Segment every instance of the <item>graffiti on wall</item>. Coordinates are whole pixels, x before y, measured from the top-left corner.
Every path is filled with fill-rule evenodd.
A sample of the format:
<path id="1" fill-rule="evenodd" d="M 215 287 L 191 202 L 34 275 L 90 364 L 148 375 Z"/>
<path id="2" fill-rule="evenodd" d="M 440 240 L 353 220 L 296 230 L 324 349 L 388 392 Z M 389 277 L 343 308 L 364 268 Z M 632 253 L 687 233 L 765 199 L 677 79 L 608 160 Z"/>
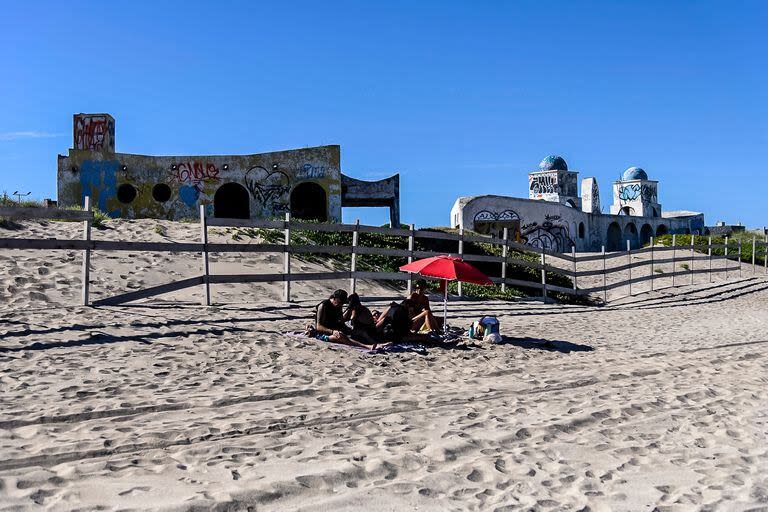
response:
<path id="1" fill-rule="evenodd" d="M 296 168 L 295 175 L 297 179 L 313 179 L 324 178 L 329 168 L 325 166 L 319 165 L 314 165 L 306 162 L 303 166 Z"/>
<path id="2" fill-rule="evenodd" d="M 199 198 L 202 191 L 199 185 L 195 184 L 196 185 L 182 185 L 179 189 L 179 197 L 186 205 L 191 207 L 195 206 Z"/>
<path id="3" fill-rule="evenodd" d="M 529 185 L 530 193 L 535 195 L 542 194 L 553 194 L 557 193 L 558 181 L 557 174 L 548 174 L 542 175 L 539 174 L 535 175 L 529 175 Z"/>
<path id="4" fill-rule="evenodd" d="M 90 196 L 93 205 L 98 207 L 101 211 L 106 212 L 111 214 L 111 209 L 108 203 L 109 199 L 115 197 L 117 193 L 117 171 L 120 166 L 119 161 L 115 160 L 108 161 L 96 160 L 86 160 L 80 165 L 79 176 L 81 187 L 81 197 L 80 204 L 83 204 L 85 196 Z"/>
<path id="5" fill-rule="evenodd" d="M 562 195 L 575 197 L 577 194 L 577 175 L 574 173 L 565 173 L 562 178 L 562 182 L 560 185 Z"/>
<path id="6" fill-rule="evenodd" d="M 204 183 L 216 182 L 220 180 L 219 175 L 220 171 L 216 165 L 212 163 L 206 163 L 195 161 L 190 161 L 172 165 L 170 173 L 170 181 L 182 184 L 197 185 Z"/>
<path id="7" fill-rule="evenodd" d="M 251 168 L 246 172 L 245 179 L 245 183 L 246 187 L 256 201 L 269 211 L 273 213 L 288 212 L 290 208 L 287 195 L 290 189 L 290 179 L 288 175 L 282 171 L 276 170 L 269 171 L 265 168 L 261 166 L 256 166 Z"/>
<path id="8" fill-rule="evenodd" d="M 656 203 L 657 201 L 657 191 L 655 186 L 643 185 L 641 191 L 642 198 L 645 202 Z"/>
<path id="9" fill-rule="evenodd" d="M 555 252 L 565 252 L 571 249 L 575 245 L 570 236 L 568 225 L 557 215 L 545 215 L 545 221 L 540 225 L 535 222 L 524 226 L 521 235 L 523 242 L 530 246 Z"/>
<path id="10" fill-rule="evenodd" d="M 196 161 L 189 161 L 172 165 L 169 174 L 169 182 L 180 184 L 179 191 L 179 197 L 183 203 L 191 207 L 196 205 L 204 189 L 206 184 L 215 183 L 220 181 L 220 170 L 215 164 Z"/>
<path id="11" fill-rule="evenodd" d="M 588 178 L 582 181 L 582 204 L 585 212 L 596 213 L 600 213 L 601 209 L 599 187 L 595 178 Z"/>
<path id="12" fill-rule="evenodd" d="M 632 201 L 637 199 L 641 194 L 641 188 L 640 184 L 634 184 L 630 185 L 623 185 L 619 186 L 619 199 L 622 201 Z"/>
<path id="13" fill-rule="evenodd" d="M 646 202 L 657 203 L 657 196 L 656 187 L 648 185 L 634 184 L 629 185 L 620 185 L 618 191 L 618 196 L 621 201 L 633 201 L 639 198 Z"/>
<path id="14" fill-rule="evenodd" d="M 500 212 L 494 212 L 487 210 L 483 210 L 477 213 L 474 218 L 474 222 L 490 222 L 507 221 L 518 220 L 520 219 L 517 213 L 512 210 L 507 209 Z"/>
<path id="15" fill-rule="evenodd" d="M 114 140 L 114 122 L 106 116 L 79 116 L 75 118 L 74 133 L 74 141 L 75 149 L 82 150 L 97 151 L 101 151 L 106 143 L 108 147 L 114 148 L 112 141 Z"/>
<path id="16" fill-rule="evenodd" d="M 591 196 L 591 211 L 595 213 L 600 213 L 601 211 L 600 197 L 599 188 L 595 179 L 592 183 Z"/>

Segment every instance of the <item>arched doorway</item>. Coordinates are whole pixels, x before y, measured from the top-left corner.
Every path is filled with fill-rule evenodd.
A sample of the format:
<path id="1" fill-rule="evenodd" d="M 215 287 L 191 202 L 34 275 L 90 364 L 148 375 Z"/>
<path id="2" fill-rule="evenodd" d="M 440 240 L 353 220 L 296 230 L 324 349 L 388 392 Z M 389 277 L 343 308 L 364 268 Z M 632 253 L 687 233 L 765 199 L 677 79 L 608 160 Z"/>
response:
<path id="1" fill-rule="evenodd" d="M 614 222 L 609 225 L 607 232 L 606 247 L 606 251 L 617 251 L 621 250 L 622 232 L 621 228 L 618 223 Z"/>
<path id="2" fill-rule="evenodd" d="M 509 240 L 519 240 L 520 236 L 520 219 L 515 211 L 508 209 L 499 212 L 483 210 L 475 214 L 473 221 L 475 231 L 479 233 L 503 237 L 503 230 L 507 227 Z"/>
<path id="3" fill-rule="evenodd" d="M 324 222 L 328 220 L 327 209 L 327 196 L 324 188 L 316 183 L 310 182 L 305 182 L 296 186 L 292 191 L 290 197 L 290 210 L 292 215 L 296 218 Z"/>
<path id="4" fill-rule="evenodd" d="M 237 183 L 226 183 L 217 189 L 214 196 L 214 216 L 218 218 L 250 219 L 250 197 L 248 191 L 241 185 Z"/>
<path id="5" fill-rule="evenodd" d="M 651 242 L 650 241 L 651 237 L 653 237 L 654 233 L 652 226 L 649 224 L 644 224 L 641 229 L 640 234 L 640 243 L 642 247 Z"/>
<path id="6" fill-rule="evenodd" d="M 626 250 L 626 244 L 628 240 L 630 248 L 634 249 L 638 247 L 638 232 L 636 226 L 632 223 L 630 223 L 625 226 L 624 231 L 624 243 L 621 250 Z"/>
<path id="7" fill-rule="evenodd" d="M 656 232 L 656 236 L 662 236 L 668 234 L 668 230 L 666 226 L 662 224 L 658 226 Z"/>
<path id="8" fill-rule="evenodd" d="M 635 211 L 633 207 L 627 206 L 623 206 L 619 211 L 619 215 L 634 216 Z"/>

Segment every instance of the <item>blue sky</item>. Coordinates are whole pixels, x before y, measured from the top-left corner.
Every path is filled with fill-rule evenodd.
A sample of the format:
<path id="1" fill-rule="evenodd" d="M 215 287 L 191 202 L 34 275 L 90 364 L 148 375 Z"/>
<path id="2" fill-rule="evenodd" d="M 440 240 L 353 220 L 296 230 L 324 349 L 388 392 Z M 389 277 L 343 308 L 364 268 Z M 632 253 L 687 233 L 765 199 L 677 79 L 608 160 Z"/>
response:
<path id="1" fill-rule="evenodd" d="M 704 211 L 708 225 L 719 219 L 755 226 L 768 225 L 765 179 L 768 142 L 767 66 L 768 36 L 762 27 L 768 19 L 768 2 L 650 1 L 595 2 L 263 2 L 8 2 L 0 19 L 0 191 L 29 190 L 37 197 L 55 197 L 56 156 L 71 147 L 73 112 L 109 112 L 116 118 L 117 151 L 147 154 L 214 154 L 251 153 L 325 144 L 341 144 L 343 173 L 369 180 L 401 172 L 403 220 L 422 226 L 447 224 L 451 207 L 457 196 L 493 193 L 527 197 L 527 174 L 547 153 L 561 154 L 581 177 L 597 176 L 606 210 L 612 181 L 628 166 L 641 166 L 659 183 L 663 208 Z M 345 213 L 345 219 L 379 224 L 388 219 L 385 210 L 357 209 Z"/>

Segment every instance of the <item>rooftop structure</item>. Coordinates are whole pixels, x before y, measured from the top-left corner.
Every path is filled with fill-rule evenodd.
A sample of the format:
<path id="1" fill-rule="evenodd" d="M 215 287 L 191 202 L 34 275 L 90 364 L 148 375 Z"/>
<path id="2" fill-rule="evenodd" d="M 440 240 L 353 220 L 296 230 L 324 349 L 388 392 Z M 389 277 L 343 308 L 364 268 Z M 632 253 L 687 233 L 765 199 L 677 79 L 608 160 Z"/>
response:
<path id="1" fill-rule="evenodd" d="M 613 184 L 613 203 L 608 214 L 602 213 L 599 188 L 596 178 L 589 177 L 582 180 L 580 197 L 577 192 L 578 172 L 569 170 L 564 157 L 551 155 L 540 161 L 539 170 L 528 173 L 529 195 L 528 199 L 495 195 L 459 197 L 451 210 L 451 226 L 503 237 L 505 227 L 509 238 L 539 248 L 563 252 L 570 251 L 574 248 L 580 251 L 599 251 L 604 247 L 610 251 L 624 250 L 628 247 L 636 248 L 649 242 L 651 237 L 669 233 L 704 233 L 704 218 L 702 213 L 685 211 L 663 212 L 658 199 L 658 181 L 650 180 L 646 171 L 638 167 L 631 167 L 622 173 L 621 179 Z"/>
<path id="2" fill-rule="evenodd" d="M 214 217 L 261 219 L 281 217 L 288 211 L 296 218 L 340 222 L 343 206 L 389 207 L 391 224 L 399 227 L 399 173 L 379 181 L 363 181 L 344 175 L 341 171 L 340 145 L 332 145 L 247 155 L 154 156 L 120 153 L 115 151 L 115 119 L 108 114 L 75 114 L 73 120 L 73 145 L 67 156 L 59 155 L 57 178 L 59 206 L 83 205 L 84 196 L 90 196 L 92 204 L 112 217 L 143 217 L 175 220 L 198 217 L 200 205 L 204 205 L 207 214 Z"/>

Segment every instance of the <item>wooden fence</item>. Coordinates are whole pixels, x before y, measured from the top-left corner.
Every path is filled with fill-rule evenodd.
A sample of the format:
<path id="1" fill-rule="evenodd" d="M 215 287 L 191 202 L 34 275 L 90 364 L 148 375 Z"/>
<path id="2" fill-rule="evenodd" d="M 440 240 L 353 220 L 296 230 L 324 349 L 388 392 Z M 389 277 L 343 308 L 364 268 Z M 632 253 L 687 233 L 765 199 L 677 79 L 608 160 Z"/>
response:
<path id="1" fill-rule="evenodd" d="M 0 249 L 83 250 L 82 273 L 82 305 L 116 305 L 196 286 L 202 287 L 202 305 L 211 305 L 211 284 L 269 282 L 284 282 L 283 300 L 291 301 L 291 282 L 349 279 L 349 290 L 355 291 L 358 279 L 404 281 L 410 293 L 412 276 L 404 272 L 358 271 L 358 255 L 373 255 L 403 257 L 403 262 L 446 253 L 415 250 L 415 239 L 434 239 L 456 243 L 456 251 L 452 253 L 470 262 L 494 263 L 500 265 L 500 277 L 490 278 L 503 289 L 509 286 L 538 290 L 544 301 L 551 292 L 575 296 L 600 295 L 607 303 L 608 291 L 624 287 L 629 295 L 633 295 L 632 285 L 650 281 L 652 291 L 660 289 L 655 283 L 662 278 L 672 278 L 671 286 L 692 283 L 695 274 L 708 274 L 710 282 L 715 274 L 736 272 L 742 275 L 741 243 L 713 244 L 711 236 L 707 245 L 677 245 L 674 235 L 672 247 L 653 246 L 632 250 L 627 241 L 627 251 L 595 254 L 557 253 L 511 241 L 506 230 L 501 238 L 460 231 L 456 233 L 428 230 L 417 230 L 412 224 L 408 229 L 370 226 L 356 224 L 318 224 L 292 221 L 288 213 L 284 221 L 259 221 L 236 219 L 206 218 L 204 206 L 200 206 L 200 242 L 138 242 L 93 240 L 91 230 L 93 218 L 88 197 L 83 211 L 41 208 L 0 208 L 0 218 L 23 219 L 53 219 L 83 222 L 83 236 L 81 240 L 0 238 Z M 90 261 L 91 251 L 140 251 L 180 253 L 191 252 L 201 254 L 201 275 L 94 301 L 89 299 Z M 262 274 L 214 274 L 210 272 L 209 257 L 210 253 L 245 253 L 249 252 L 280 253 L 283 258 L 283 272 Z M 232 243 L 209 243 L 208 238 L 210 227 L 245 227 L 283 231 L 283 243 L 236 244 Z M 291 256 L 304 254 L 350 254 L 349 270 L 305 273 L 292 273 Z M 352 243 L 348 246 L 298 245 L 290 243 L 293 230 L 352 233 Z M 373 233 L 407 238 L 407 249 L 368 247 L 360 245 L 360 233 Z M 501 247 L 501 256 L 469 254 L 464 251 L 466 242 L 477 242 Z M 535 281 L 507 278 L 509 265 L 531 269 L 541 277 Z M 762 247 L 764 256 L 768 249 L 768 237 L 763 241 L 752 240 L 752 274 L 758 275 L 755 257 L 758 249 Z M 557 286 L 547 281 L 548 274 L 557 274 L 571 278 L 572 287 Z M 602 283 L 591 287 L 578 287 L 581 279 L 602 276 Z M 537 254 L 538 262 L 517 258 L 511 250 Z M 658 276 L 658 265 L 672 263 L 672 272 Z M 598 262 L 597 269 L 579 270 L 578 263 Z M 625 258 L 627 263 L 608 268 L 607 261 Z M 725 268 L 713 268 L 713 261 L 726 260 Z M 608 276 L 619 275 L 619 280 L 608 284 Z M 768 257 L 764 257 L 766 264 L 761 274 L 768 275 Z M 714 249 L 724 249 L 725 255 L 713 255 Z M 739 260 L 738 266 L 730 265 L 733 257 Z M 688 266 L 681 271 L 675 270 L 678 264 Z M 649 259 L 637 260 L 648 255 Z M 463 295 L 459 285 L 458 294 Z"/>

